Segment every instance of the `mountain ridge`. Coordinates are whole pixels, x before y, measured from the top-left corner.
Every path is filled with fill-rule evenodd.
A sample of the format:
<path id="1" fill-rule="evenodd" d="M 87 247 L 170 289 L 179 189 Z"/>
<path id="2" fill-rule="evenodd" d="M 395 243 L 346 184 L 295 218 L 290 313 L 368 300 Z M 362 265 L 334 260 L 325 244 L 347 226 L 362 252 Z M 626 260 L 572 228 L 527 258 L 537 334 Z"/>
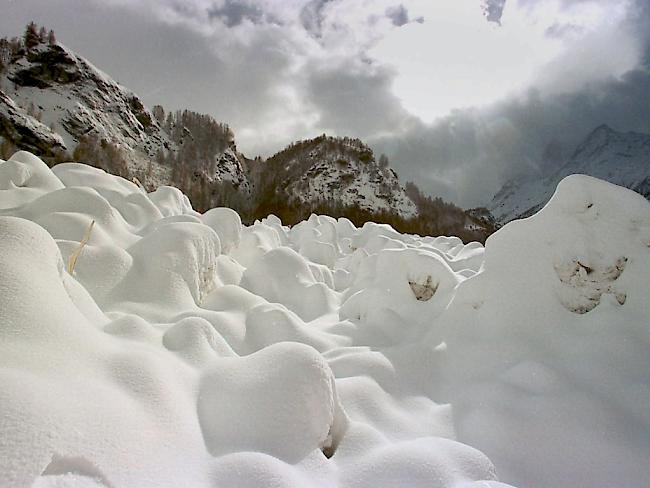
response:
<path id="1" fill-rule="evenodd" d="M 34 23 L 26 27 L 25 38 L 0 39 L 0 157 L 8 158 L 15 149 L 25 149 L 41 156 L 51 165 L 66 161 L 90 162 L 104 170 L 136 181 L 149 190 L 165 185 L 176 186 L 189 196 L 196 208 L 205 209 L 217 206 L 230 206 L 251 222 L 272 213 L 280 214 L 288 225 L 308 217 L 307 212 L 319 211 L 348 217 L 361 224 L 368 220 L 379 220 L 416 233 L 439 232 L 444 228 L 473 240 L 484 240 L 493 229 L 484 221 L 436 199 L 420 200 L 420 206 L 408 194 L 385 156 L 376 157 L 370 148 L 358 139 L 323 135 L 291 144 L 266 160 L 248 158 L 238 150 L 232 129 L 208 116 L 185 110 L 166 112 L 160 105 L 149 109 L 134 92 L 116 82 L 107 74 L 54 39 L 53 32 L 45 39 Z M 438 215 L 448 210 L 444 226 L 417 221 L 419 215 Z M 308 149 L 295 155 L 297 148 Z M 287 168 L 277 163 L 283 159 Z M 440 207 L 432 212 L 431 205 Z"/>
<path id="2" fill-rule="evenodd" d="M 520 177 L 507 181 L 496 194 L 488 207 L 499 224 L 504 224 L 512 220 L 529 216 L 536 212 L 550 199 L 559 181 L 571 174 L 583 174 L 599 178 L 636 191 L 648 199 L 650 198 L 650 134 L 617 131 L 606 124 L 601 124 L 589 133 L 583 141 L 578 145 L 570 158 L 558 170 L 542 178 Z"/>

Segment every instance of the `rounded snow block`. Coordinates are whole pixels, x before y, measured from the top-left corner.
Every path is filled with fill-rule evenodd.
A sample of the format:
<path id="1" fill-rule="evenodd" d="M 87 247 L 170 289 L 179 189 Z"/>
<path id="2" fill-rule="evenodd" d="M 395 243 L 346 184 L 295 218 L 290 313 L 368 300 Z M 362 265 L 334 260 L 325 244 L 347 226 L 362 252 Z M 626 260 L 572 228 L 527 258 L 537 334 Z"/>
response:
<path id="1" fill-rule="evenodd" d="M 245 344 L 249 352 L 256 351 L 275 343 L 288 341 L 293 342 L 298 342 L 309 345 L 320 351 L 326 350 L 334 347 L 335 342 L 320 331 L 305 324 L 298 316 L 281 305 L 268 303 L 264 303 L 251 309 L 246 318 L 246 331 Z"/>
<path id="2" fill-rule="evenodd" d="M 311 240 L 303 243 L 300 247 L 300 254 L 314 263 L 326 266 L 331 269 L 334 268 L 337 256 L 337 253 L 334 245 L 316 240 Z"/>
<path id="3" fill-rule="evenodd" d="M 89 187 L 94 189 L 114 207 L 131 226 L 142 227 L 162 218 L 162 214 L 149 198 L 145 191 L 132 182 L 118 176 L 107 173 L 104 170 L 79 163 L 62 163 L 52 168 L 52 172 L 57 176 L 66 187 Z"/>
<path id="4" fill-rule="evenodd" d="M 306 478 L 299 468 L 290 465 L 274 457 L 258 452 L 243 452 L 231 454 L 218 458 L 216 465 L 211 474 L 210 478 L 213 483 L 209 486 L 220 487 L 255 488 L 263 487 L 284 488 L 291 488 L 312 486 L 310 480 Z"/>
<path id="5" fill-rule="evenodd" d="M 163 345 L 169 350 L 175 352 L 192 364 L 204 364 L 211 360 L 216 356 L 224 356 L 228 357 L 236 355 L 225 340 L 213 327 L 206 319 L 199 317 L 186 317 L 175 324 L 166 331 L 163 336 Z"/>
<path id="6" fill-rule="evenodd" d="M 242 225 L 241 219 L 238 213 L 231 209 L 222 207 L 220 208 L 213 208 L 202 215 L 201 219 L 204 224 L 210 227 L 216 232 L 220 239 L 223 253 L 228 254 L 233 249 L 238 247 L 241 239 Z"/>
<path id="7" fill-rule="evenodd" d="M 373 450 L 342 473 L 341 485 L 350 488 L 390 488 L 398 486 L 407 486 L 411 488 L 427 488 L 432 487 L 449 488 L 456 487 L 461 483 L 481 480 L 490 481 L 496 480 L 495 469 L 487 457 L 479 451 L 466 445 L 447 439 L 430 437 L 397 443 Z M 487 484 L 479 486 L 491 486 Z"/>
<path id="8" fill-rule="evenodd" d="M 318 282 L 314 276 L 306 260 L 292 249 L 284 247 L 271 250 L 254 261 L 244 273 L 240 285 L 253 293 L 263 297 L 269 301 L 282 304 L 294 312 L 305 321 L 310 321 L 334 309 L 337 299 L 335 294 L 326 284 Z"/>
<path id="9" fill-rule="evenodd" d="M 33 200 L 44 194 L 64 187 L 63 183 L 59 180 L 45 163 L 37 157 L 25 151 L 18 151 L 7 161 L 0 163 L 0 209 L 7 209 L 17 207 Z"/>
<path id="10" fill-rule="evenodd" d="M 88 230 L 90 223 L 95 220 L 88 244 L 99 245 L 114 244 L 120 247 L 125 247 L 135 242 L 137 238 L 131 231 L 130 227 L 119 212 L 102 196 L 95 190 L 89 187 L 70 187 L 54 191 L 46 194 L 24 206 L 19 213 L 20 216 L 34 221 L 45 228 L 55 239 L 70 240 L 80 242 Z"/>
<path id="11" fill-rule="evenodd" d="M 199 215 L 192 209 L 190 199 L 178 189 L 174 187 L 166 186 L 161 186 L 154 191 L 148 194 L 150 199 L 159 210 L 163 216 L 167 217 L 176 215 L 189 214 Z"/>
<path id="12" fill-rule="evenodd" d="M 198 398 L 197 411 L 206 447 L 212 455 L 219 456 L 240 451 L 254 451 L 268 454 L 290 463 L 298 462 L 316 449 L 334 450 L 348 424 L 336 394 L 334 378 L 329 366 L 319 353 L 311 347 L 296 343 L 277 343 L 249 356 L 238 358 L 219 358 L 203 378 Z"/>
<path id="13" fill-rule="evenodd" d="M 413 323 L 425 317 L 429 320 L 443 311 L 453 297 L 453 292 L 460 280 L 440 256 L 432 252 L 416 249 L 387 249 L 377 254 L 374 277 L 354 294 L 344 303 L 339 312 L 342 319 L 351 319 L 378 325 L 386 323 L 387 327 L 386 331 L 392 338 L 401 337 L 404 323 Z"/>
<path id="14" fill-rule="evenodd" d="M 127 274 L 133 263 L 132 255 L 118 246 L 110 245 L 85 245 L 79 254 L 72 275 L 83 285 L 100 307 L 106 305 L 106 299 L 116 287 L 120 286 L 123 279 Z M 58 240 L 58 245 L 65 263 L 69 263 L 70 257 L 79 250 L 80 243 L 76 241 Z"/>
<path id="15" fill-rule="evenodd" d="M 141 239 L 128 249 L 134 260 L 133 266 L 126 278 L 122 293 L 124 299 L 147 298 L 151 301 L 173 305 L 190 305 L 190 298 L 199 305 L 204 297 L 215 287 L 216 267 L 216 259 L 220 252 L 220 240 L 214 231 L 203 224 L 183 222 L 161 226 Z"/>

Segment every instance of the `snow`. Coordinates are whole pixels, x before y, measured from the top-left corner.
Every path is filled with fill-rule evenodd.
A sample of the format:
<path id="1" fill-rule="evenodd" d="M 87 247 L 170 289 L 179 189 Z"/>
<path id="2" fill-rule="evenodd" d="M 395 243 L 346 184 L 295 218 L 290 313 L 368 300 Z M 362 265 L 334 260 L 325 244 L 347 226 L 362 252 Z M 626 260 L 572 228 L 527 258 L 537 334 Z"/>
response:
<path id="1" fill-rule="evenodd" d="M 634 192 L 583 175 L 564 178 L 548 204 L 534 217 L 509 223 L 488 239 L 485 247 L 453 237 L 420 237 L 400 234 L 388 226 L 369 223 L 358 229 L 347 220 L 315 215 L 290 229 L 273 216 L 246 227 L 231 209 L 214 209 L 200 215 L 180 191 L 166 186 L 148 194 L 132 183 L 78 163 L 61 164 L 50 169 L 33 155 L 21 151 L 0 165 L 0 471 L 6 487 L 212 487 L 216 486 L 500 488 L 510 485 L 544 487 L 640 487 L 650 479 L 650 382 L 648 277 L 650 273 L 650 203 Z M 68 257 L 80 253 L 72 270 Z"/>
<path id="2" fill-rule="evenodd" d="M 47 126 L 35 118 L 31 116 L 14 102 L 0 87 L 0 121 L 9 126 L 14 128 L 15 131 L 20 133 L 25 145 L 42 143 L 49 150 L 53 148 L 64 149 L 66 147 L 63 139 L 60 135 L 54 132 Z"/>

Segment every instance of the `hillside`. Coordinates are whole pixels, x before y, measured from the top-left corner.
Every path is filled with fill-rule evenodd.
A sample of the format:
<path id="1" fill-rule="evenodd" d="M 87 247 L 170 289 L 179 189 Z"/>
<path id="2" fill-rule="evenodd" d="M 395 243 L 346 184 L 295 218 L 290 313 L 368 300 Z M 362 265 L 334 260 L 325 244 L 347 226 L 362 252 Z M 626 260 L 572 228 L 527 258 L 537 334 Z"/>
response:
<path id="1" fill-rule="evenodd" d="M 384 158 L 377 161 L 371 149 L 358 139 L 328 137 L 323 135 L 316 138 L 295 143 L 274 155 L 263 163 L 263 168 L 258 173 L 257 182 L 264 199 L 267 193 L 281 192 L 283 198 L 287 198 L 297 203 L 311 205 L 327 199 L 335 201 L 344 206 L 355 206 L 367 211 L 394 212 L 400 217 L 408 219 L 416 216 L 418 209 L 400 184 L 397 175 L 388 165 L 388 160 Z"/>

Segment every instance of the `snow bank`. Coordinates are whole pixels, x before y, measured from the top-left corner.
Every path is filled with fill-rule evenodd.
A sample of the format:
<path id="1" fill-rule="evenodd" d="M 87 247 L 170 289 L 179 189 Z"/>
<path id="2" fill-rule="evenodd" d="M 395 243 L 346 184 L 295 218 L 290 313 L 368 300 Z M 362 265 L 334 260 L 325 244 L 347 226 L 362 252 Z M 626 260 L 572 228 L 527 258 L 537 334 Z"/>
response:
<path id="1" fill-rule="evenodd" d="M 69 163 L 50 169 L 29 153 L 19 153 L 0 165 L 0 467 L 3 487 L 242 486 L 315 487 L 500 487 L 497 478 L 523 486 L 643 486 L 650 474 L 646 460 L 650 452 L 650 372 L 647 287 L 650 268 L 650 205 L 636 194 L 588 177 L 565 178 L 550 203 L 535 217 L 509 224 L 489 239 L 486 248 L 451 237 L 402 236 L 387 225 L 367 224 L 358 230 L 349 220 L 315 216 L 289 229 L 273 216 L 246 227 L 229 208 L 197 214 L 180 191 L 164 186 L 149 195 L 133 184 L 90 167 Z"/>

